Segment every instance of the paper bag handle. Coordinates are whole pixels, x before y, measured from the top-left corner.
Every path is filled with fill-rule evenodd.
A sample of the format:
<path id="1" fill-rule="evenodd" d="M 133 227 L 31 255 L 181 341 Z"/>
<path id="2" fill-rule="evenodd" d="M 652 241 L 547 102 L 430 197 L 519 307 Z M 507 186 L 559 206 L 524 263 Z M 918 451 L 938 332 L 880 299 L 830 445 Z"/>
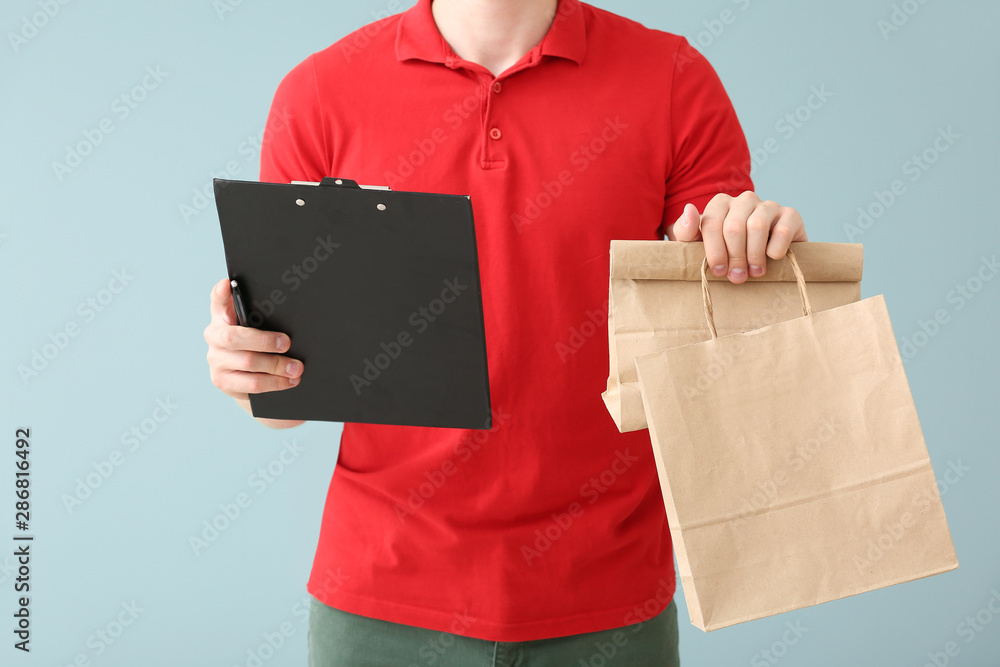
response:
<path id="1" fill-rule="evenodd" d="M 719 338 L 717 332 L 714 320 L 714 314 L 707 276 L 708 258 L 706 257 L 701 266 L 701 280 L 703 292 L 704 310 L 707 323 L 713 339 Z M 798 285 L 804 315 L 812 315 L 812 308 L 808 298 L 804 276 L 791 249 L 786 253 Z"/>

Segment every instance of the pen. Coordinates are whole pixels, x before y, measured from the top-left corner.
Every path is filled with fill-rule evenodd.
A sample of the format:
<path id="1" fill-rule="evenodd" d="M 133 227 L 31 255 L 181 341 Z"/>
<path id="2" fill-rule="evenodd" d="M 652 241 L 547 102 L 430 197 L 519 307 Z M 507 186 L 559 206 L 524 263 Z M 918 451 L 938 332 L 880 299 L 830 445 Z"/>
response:
<path id="1" fill-rule="evenodd" d="M 234 308 L 239 325 L 244 327 L 248 326 L 248 319 L 245 307 L 237 282 L 234 278 L 231 282 L 231 284 L 234 306 Z"/>

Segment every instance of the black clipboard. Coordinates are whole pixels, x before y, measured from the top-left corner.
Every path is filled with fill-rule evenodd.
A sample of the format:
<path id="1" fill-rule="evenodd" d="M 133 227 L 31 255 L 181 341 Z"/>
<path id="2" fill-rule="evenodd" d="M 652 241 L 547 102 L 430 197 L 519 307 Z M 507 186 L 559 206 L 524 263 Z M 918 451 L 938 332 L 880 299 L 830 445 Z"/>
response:
<path id="1" fill-rule="evenodd" d="M 289 389 L 249 395 L 254 417 L 478 429 L 492 428 L 482 297 L 471 199 L 467 196 L 368 189 L 349 179 L 326 178 L 319 184 L 286 184 L 214 179 L 214 188 L 227 265 L 240 324 L 289 334 L 292 344 L 286 356 L 304 361 L 305 369 L 299 385 Z"/>

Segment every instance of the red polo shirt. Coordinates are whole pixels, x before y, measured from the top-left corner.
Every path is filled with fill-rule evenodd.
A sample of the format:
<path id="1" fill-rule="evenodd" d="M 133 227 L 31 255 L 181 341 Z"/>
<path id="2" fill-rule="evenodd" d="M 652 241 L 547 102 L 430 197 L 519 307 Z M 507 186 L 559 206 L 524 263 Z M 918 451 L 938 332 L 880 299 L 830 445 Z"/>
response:
<path id="1" fill-rule="evenodd" d="M 542 42 L 500 76 L 456 56 L 437 30 L 427 0 L 407 11 L 371 24 L 304 60 L 283 79 L 275 95 L 262 155 L 261 180 L 276 182 L 342 177 L 403 190 L 472 195 L 481 271 L 494 425 L 490 431 L 345 424 L 327 500 L 308 591 L 327 605 L 366 616 L 490 640 L 521 641 L 602 630 L 635 623 L 662 611 L 675 590 L 672 547 L 647 430 L 620 435 L 600 398 L 608 375 L 607 311 L 611 239 L 660 239 L 688 201 L 702 208 L 715 193 L 751 190 L 748 147 L 730 101 L 711 65 L 683 39 L 573 0 L 561 0 L 557 16 Z"/>

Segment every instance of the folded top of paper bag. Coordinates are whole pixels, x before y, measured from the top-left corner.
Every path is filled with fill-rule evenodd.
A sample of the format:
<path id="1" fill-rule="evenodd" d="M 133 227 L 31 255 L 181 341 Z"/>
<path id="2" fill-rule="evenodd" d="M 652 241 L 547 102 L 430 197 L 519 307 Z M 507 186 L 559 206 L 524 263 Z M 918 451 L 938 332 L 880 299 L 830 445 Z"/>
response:
<path id="1" fill-rule="evenodd" d="M 700 282 L 700 267 L 705 255 L 703 244 L 642 240 L 612 240 L 610 279 L 630 279 L 675 280 Z M 795 254 L 809 282 L 856 282 L 861 280 L 863 264 L 862 244 L 803 242 L 794 244 Z M 768 261 L 768 269 L 765 276 L 752 279 L 756 281 L 795 281 L 795 277 L 787 261 Z M 710 280 L 728 280 L 709 276 Z"/>

